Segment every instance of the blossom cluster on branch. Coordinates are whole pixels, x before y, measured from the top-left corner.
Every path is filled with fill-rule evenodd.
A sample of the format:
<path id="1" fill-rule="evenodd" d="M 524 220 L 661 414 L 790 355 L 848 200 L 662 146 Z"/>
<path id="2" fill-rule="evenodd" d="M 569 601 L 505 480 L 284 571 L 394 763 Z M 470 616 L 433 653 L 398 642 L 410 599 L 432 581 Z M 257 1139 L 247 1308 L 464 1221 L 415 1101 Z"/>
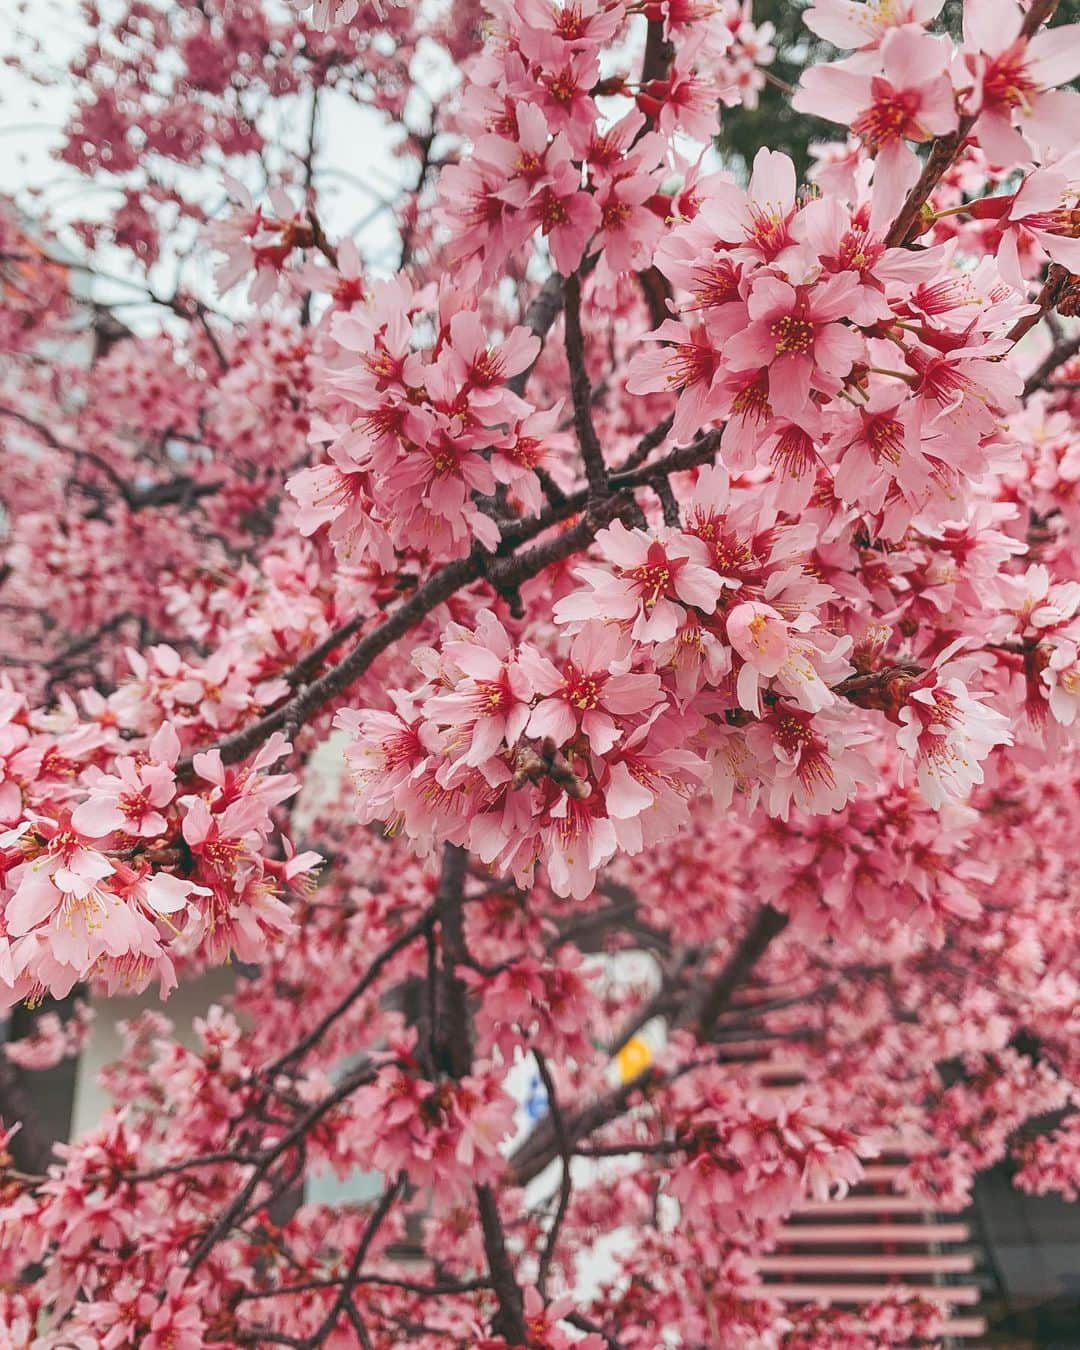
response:
<path id="1" fill-rule="evenodd" d="M 751 0 L 294 0 L 123 0 L 85 9 L 95 33 L 69 70 L 75 98 L 57 157 L 111 204 L 74 222 L 0 202 L 0 431 L 6 463 L 0 501 L 0 1005 L 27 1005 L 0 1061 L 0 1331 L 33 1350 L 286 1346 L 624 1350 L 737 1345 L 756 1350 L 865 1350 L 944 1336 L 942 1300 L 890 1295 L 853 1313 L 778 1299 L 756 1265 L 800 1205 L 844 1195 L 880 1151 L 905 1157 L 896 1187 L 933 1208 L 962 1209 L 981 1171 L 1009 1158 L 1020 1188 L 1077 1198 L 1079 890 L 1070 863 L 1080 818 L 1080 275 L 1080 160 L 1074 151 L 1080 24 L 1055 21 L 1053 0 L 964 0 L 962 32 L 941 24 L 942 0 L 819 0 L 806 10 L 797 89 L 772 73 L 778 35 Z M 26 1084 L 87 1042 L 95 999 L 151 991 L 235 962 L 234 991 L 186 1032 L 155 1009 L 132 1020 L 102 1080 L 115 1104 L 91 1131 L 49 1151 Z M 341 172 L 326 164 L 326 126 L 349 110 L 387 134 L 404 188 L 357 185 L 394 254 L 341 224 Z M 807 176 L 779 144 L 738 163 L 724 134 L 771 87 L 842 133 L 815 146 Z M 370 1201 L 315 1197 L 362 1174 Z M 11 59 L 26 78 L 46 79 L 30 40 Z"/>

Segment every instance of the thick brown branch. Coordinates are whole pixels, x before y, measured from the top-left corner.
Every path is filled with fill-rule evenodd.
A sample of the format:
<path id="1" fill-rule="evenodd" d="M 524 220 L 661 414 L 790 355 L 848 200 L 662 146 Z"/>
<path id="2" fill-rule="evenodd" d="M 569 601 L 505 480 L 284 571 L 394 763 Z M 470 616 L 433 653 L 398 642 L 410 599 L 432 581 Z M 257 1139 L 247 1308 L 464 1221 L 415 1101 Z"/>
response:
<path id="1" fill-rule="evenodd" d="M 586 367 L 586 358 L 581 322 L 581 286 L 580 279 L 576 273 L 565 279 L 565 309 L 566 351 L 574 413 L 575 430 L 586 473 L 590 501 L 599 501 L 607 490 L 607 474 L 602 450 L 593 421 L 591 412 L 592 392 Z"/>
<path id="2" fill-rule="evenodd" d="M 464 931 L 464 891 L 468 868 L 468 851 L 454 845 L 444 846 L 442 868 L 436 902 L 439 911 L 443 965 L 440 974 L 438 1005 L 439 1024 L 435 1035 L 437 1066 L 459 1080 L 468 1074 L 472 1066 L 472 1032 L 465 985 L 457 969 L 469 960 Z M 524 1301 L 507 1248 L 496 1196 L 490 1185 L 477 1185 L 476 1197 L 489 1273 L 499 1310 L 492 1321 L 492 1330 L 513 1345 L 527 1345 L 528 1336 L 524 1318 Z"/>
<path id="3" fill-rule="evenodd" d="M 787 917 L 766 904 L 758 912 L 749 930 L 723 969 L 706 988 L 688 995 L 675 1024 L 696 1028 L 700 1036 L 706 1038 L 737 988 L 748 976 L 772 940 L 788 923 Z M 570 1116 L 564 1116 L 565 1136 L 573 1145 L 623 1114 L 638 1094 L 664 1080 L 651 1067 L 629 1083 L 624 1084 Z M 559 1155 L 559 1145 L 553 1120 L 546 1117 L 510 1158 L 515 1184 L 524 1185 L 537 1176 Z"/>
<path id="4" fill-rule="evenodd" d="M 1053 372 L 1080 352 L 1080 334 L 1068 339 L 1054 344 L 1053 348 L 1025 382 L 1023 393 L 1026 398 L 1045 384 Z"/>
<path id="5" fill-rule="evenodd" d="M 720 1014 L 727 1008 L 734 993 L 750 973 L 772 941 L 788 924 L 788 916 L 765 903 L 757 912 L 747 932 L 721 971 L 700 995 L 690 1000 L 679 1020 L 680 1025 L 692 1026 L 700 1038 L 708 1038 L 714 1030 Z"/>
<path id="6" fill-rule="evenodd" d="M 579 1141 L 624 1113 L 639 1094 L 657 1080 L 656 1072 L 650 1069 L 631 1082 L 622 1085 L 570 1116 L 564 1115 L 566 1137 L 574 1146 Z M 559 1154 L 553 1120 L 547 1116 L 511 1156 L 513 1184 L 526 1185 L 543 1171 Z"/>
<path id="7" fill-rule="evenodd" d="M 464 934 L 463 899 L 468 860 L 467 851 L 455 845 L 444 845 L 440 882 L 435 902 L 440 924 L 442 960 L 438 989 L 436 1013 L 437 1024 L 434 1030 L 436 1067 L 455 1078 L 462 1078 L 469 1073 L 472 1063 L 472 1039 L 465 985 L 457 972 L 457 966 L 466 965 L 468 956 Z"/>
<path id="8" fill-rule="evenodd" d="M 348 654 L 316 680 L 261 719 L 204 749 L 220 749 L 224 763 L 237 763 L 264 743 L 274 732 L 304 725 L 320 708 L 347 690 L 370 666 L 379 655 L 418 624 L 439 605 L 466 586 L 486 577 L 502 594 L 587 546 L 599 529 L 623 512 L 633 511 L 632 489 L 661 482 L 666 476 L 712 461 L 719 447 L 720 431 L 713 431 L 685 447 L 674 450 L 656 463 L 610 477 L 607 494 L 576 526 L 517 555 L 510 551 L 561 521 L 580 513 L 589 505 L 587 492 L 575 494 L 558 505 L 550 505 L 539 517 L 507 526 L 499 552 L 492 556 L 476 549 L 466 558 L 444 565 L 379 625 L 361 638 Z M 193 755 L 179 760 L 177 772 L 183 777 L 191 773 Z"/>
<path id="9" fill-rule="evenodd" d="M 562 309 L 564 301 L 563 278 L 560 273 L 553 273 L 547 279 L 530 305 L 524 319 L 524 326 L 543 341 Z M 531 365 L 508 381 L 508 387 L 519 396 L 523 394 L 533 367 Z"/>
<path id="10" fill-rule="evenodd" d="M 498 1305 L 498 1313 L 492 1320 L 492 1331 L 514 1346 L 525 1346 L 530 1342 L 524 1316 L 524 1302 L 506 1246 L 505 1235 L 495 1194 L 491 1186 L 484 1185 L 476 1187 L 477 1201 L 489 1270 Z"/>
<path id="11" fill-rule="evenodd" d="M 267 740 L 273 733 L 286 727 L 303 725 L 318 709 L 341 693 L 363 674 L 375 658 L 416 625 L 429 613 L 464 586 L 478 579 L 483 573 L 484 564 L 482 554 L 475 552 L 468 557 L 449 564 L 436 573 L 387 619 L 359 641 L 349 654 L 295 697 L 248 727 L 216 743 L 225 763 L 236 763 Z M 185 775 L 191 772 L 191 756 L 179 761 L 178 774 Z"/>
<path id="12" fill-rule="evenodd" d="M 1070 280 L 1070 274 L 1067 269 L 1056 263 L 1051 263 L 1048 269 L 1047 277 L 1035 301 L 1035 307 L 1033 311 L 1019 319 L 1008 332 L 1007 337 L 1014 343 L 1018 342 L 1030 329 L 1036 326 L 1041 320 L 1055 305 L 1063 289 Z"/>

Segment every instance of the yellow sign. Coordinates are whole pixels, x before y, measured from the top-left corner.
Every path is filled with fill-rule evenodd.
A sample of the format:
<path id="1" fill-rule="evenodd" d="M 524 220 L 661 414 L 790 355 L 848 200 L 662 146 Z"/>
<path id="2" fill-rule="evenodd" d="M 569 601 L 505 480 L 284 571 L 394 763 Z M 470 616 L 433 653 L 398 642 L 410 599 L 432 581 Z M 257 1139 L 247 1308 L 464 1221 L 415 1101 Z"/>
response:
<path id="1" fill-rule="evenodd" d="M 643 1038 L 635 1036 L 627 1041 L 617 1053 L 616 1059 L 622 1083 L 629 1083 L 642 1074 L 652 1063 L 653 1057 L 651 1048 Z"/>

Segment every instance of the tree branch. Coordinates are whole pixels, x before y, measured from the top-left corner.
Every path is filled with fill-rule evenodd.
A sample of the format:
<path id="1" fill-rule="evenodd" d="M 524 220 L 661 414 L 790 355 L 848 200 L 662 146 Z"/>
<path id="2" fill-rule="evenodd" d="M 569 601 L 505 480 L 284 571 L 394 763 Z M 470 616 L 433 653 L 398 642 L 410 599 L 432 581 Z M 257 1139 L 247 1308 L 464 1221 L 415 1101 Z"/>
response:
<path id="1" fill-rule="evenodd" d="M 572 1192 L 571 1157 L 571 1145 L 566 1130 L 553 1078 L 544 1055 L 538 1048 L 533 1048 L 533 1054 L 541 1080 L 545 1088 L 556 1141 L 562 1165 L 558 1206 L 546 1238 L 546 1242 L 539 1262 L 537 1281 L 538 1292 L 544 1296 L 552 1262 L 555 1255 L 560 1230 L 567 1212 Z"/>
<path id="2" fill-rule="evenodd" d="M 367 1253 L 374 1238 L 405 1185 L 405 1177 L 402 1173 L 383 1194 L 367 1224 L 351 1260 L 340 1290 L 322 1324 L 304 1343 L 313 1350 L 321 1344 L 335 1327 L 339 1317 L 351 1300 L 357 1277 Z"/>
<path id="3" fill-rule="evenodd" d="M 578 514 L 588 506 L 588 492 L 577 493 L 557 505 L 551 505 L 538 517 L 509 525 L 501 548 L 492 556 L 476 549 L 467 557 L 444 565 L 379 625 L 364 636 L 346 656 L 293 697 L 252 724 L 203 748 L 220 750 L 224 763 L 237 763 L 265 742 L 276 731 L 304 725 L 314 713 L 353 684 L 379 655 L 460 589 L 486 577 L 497 591 L 506 592 L 588 545 L 597 532 L 623 511 L 633 511 L 635 504 L 630 493 L 636 487 L 659 483 L 668 475 L 711 461 L 719 448 L 720 431 L 711 431 L 686 447 L 678 448 L 654 464 L 609 477 L 608 494 L 580 523 L 520 555 L 505 556 L 517 545 L 535 537 L 554 524 Z M 178 777 L 191 775 L 193 754 L 178 761 Z"/>
<path id="4" fill-rule="evenodd" d="M 361 979 L 314 1027 L 291 1048 L 262 1070 L 262 1077 L 270 1079 L 293 1061 L 302 1057 L 319 1042 L 333 1024 L 351 1008 L 371 987 L 382 972 L 395 956 L 431 928 L 438 913 L 436 902 L 374 958 Z"/>
<path id="5" fill-rule="evenodd" d="M 732 995 L 750 973 L 772 941 L 789 924 L 788 916 L 765 903 L 758 911 L 747 932 L 721 971 L 702 993 L 689 1001 L 678 1021 L 680 1025 L 693 1026 L 698 1036 L 704 1039 L 710 1036 L 720 1015 L 729 1005 Z"/>
<path id="6" fill-rule="evenodd" d="M 480 1215 L 484 1246 L 493 1287 L 499 1307 L 498 1314 L 492 1320 L 492 1331 L 515 1346 L 526 1346 L 529 1340 L 524 1317 L 524 1302 L 506 1246 L 505 1235 L 494 1191 L 487 1184 L 476 1187 L 478 1210 Z"/>
<path id="7" fill-rule="evenodd" d="M 774 937 L 787 925 L 787 917 L 766 904 L 758 912 L 749 930 L 724 968 L 705 991 L 688 996 L 683 1011 L 676 1019 L 677 1025 L 695 1027 L 701 1037 L 707 1036 L 734 991 L 749 974 Z M 648 1068 L 639 1076 L 564 1119 L 565 1136 L 573 1145 L 624 1113 L 635 1095 L 664 1080 L 654 1068 Z M 560 1153 L 553 1119 L 549 1115 L 521 1144 L 510 1158 L 515 1184 L 525 1185 L 546 1168 Z"/>
<path id="8" fill-rule="evenodd" d="M 250 1177 L 240 1192 L 208 1230 L 189 1259 L 188 1266 L 193 1271 L 204 1261 L 216 1245 L 243 1217 L 249 1202 L 274 1161 L 308 1133 L 314 1124 L 333 1108 L 359 1088 L 374 1081 L 378 1071 L 365 1065 L 363 1069 L 345 1077 L 334 1090 L 311 1107 L 274 1145 L 260 1154 Z"/>
<path id="9" fill-rule="evenodd" d="M 1025 382 L 1023 392 L 1024 397 L 1028 397 L 1045 383 L 1053 373 L 1058 368 L 1080 352 L 1080 334 L 1055 343 L 1050 352 L 1028 378 Z"/>
<path id="10" fill-rule="evenodd" d="M 587 371 L 581 320 L 581 285 L 579 275 L 575 272 L 565 280 L 565 316 L 566 350 L 574 412 L 575 431 L 585 468 L 590 502 L 601 500 L 607 489 L 607 473 L 602 450 L 593 422 L 591 410 L 592 392 Z"/>
<path id="11" fill-rule="evenodd" d="M 439 1011 L 441 1022 L 436 1035 L 436 1062 L 458 1080 L 468 1074 L 472 1066 L 472 1038 L 466 988 L 456 969 L 467 960 L 463 913 L 464 888 L 468 870 L 468 852 L 450 843 L 444 846 L 442 868 L 436 902 L 439 911 L 443 961 L 440 984 Z M 499 1310 L 492 1322 L 492 1331 L 514 1345 L 527 1345 L 528 1337 L 524 1319 L 524 1301 L 508 1251 L 495 1193 L 489 1185 L 477 1185 L 476 1194 L 488 1267 Z"/>
<path id="12" fill-rule="evenodd" d="M 104 475 L 131 511 L 176 504 L 190 504 L 202 497 L 215 494 L 222 486 L 221 482 L 198 483 L 189 476 L 181 475 L 169 480 L 142 488 L 133 487 L 103 458 L 95 452 L 70 445 L 62 441 L 44 424 L 26 414 L 7 406 L 0 406 L 0 415 L 15 420 L 36 433 L 51 449 L 92 465 Z"/>

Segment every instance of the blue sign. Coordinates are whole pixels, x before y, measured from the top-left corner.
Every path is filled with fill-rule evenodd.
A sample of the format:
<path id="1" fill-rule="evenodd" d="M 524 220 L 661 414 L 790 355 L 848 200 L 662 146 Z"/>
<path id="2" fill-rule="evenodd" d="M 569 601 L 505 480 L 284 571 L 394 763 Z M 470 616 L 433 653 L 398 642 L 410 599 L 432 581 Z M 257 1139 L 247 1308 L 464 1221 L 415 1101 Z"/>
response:
<path id="1" fill-rule="evenodd" d="M 528 1118 L 533 1121 L 538 1120 L 548 1113 L 548 1102 L 546 1090 L 538 1074 L 534 1073 L 530 1079 L 526 1092 L 523 1107 Z"/>

